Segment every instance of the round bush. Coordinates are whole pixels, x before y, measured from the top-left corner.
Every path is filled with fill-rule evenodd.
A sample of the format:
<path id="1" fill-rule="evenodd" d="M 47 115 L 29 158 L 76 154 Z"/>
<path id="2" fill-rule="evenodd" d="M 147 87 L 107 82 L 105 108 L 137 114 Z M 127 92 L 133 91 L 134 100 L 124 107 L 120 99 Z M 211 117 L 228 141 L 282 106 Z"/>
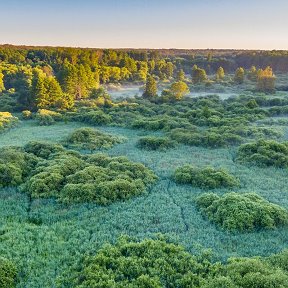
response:
<path id="1" fill-rule="evenodd" d="M 90 128 L 79 128 L 74 131 L 69 135 L 65 141 L 66 145 L 72 148 L 85 149 L 90 150 L 94 150 L 102 148 L 105 149 L 109 148 L 118 143 L 120 143 L 124 140 L 121 138 Z"/>
<path id="2" fill-rule="evenodd" d="M 205 193 L 197 198 L 196 203 L 201 212 L 211 221 L 217 224 L 224 229 L 242 231 L 251 231 L 255 229 L 270 228 L 274 228 L 279 226 L 288 224 L 288 211 L 278 205 L 269 202 L 255 193 L 247 193 L 241 194 L 232 192 L 223 195 L 222 197 L 212 193 Z"/>
<path id="3" fill-rule="evenodd" d="M 288 168 L 288 142 L 279 143 L 279 142 L 272 140 L 259 140 L 259 141 L 251 143 L 241 145 L 239 149 L 238 148 L 237 159 L 238 161 L 244 163 L 249 163 L 255 165 L 264 167 L 267 166 L 273 166 L 281 168 Z"/>
<path id="4" fill-rule="evenodd" d="M 149 136 L 147 137 L 142 137 L 138 140 L 137 145 L 138 148 L 148 150 L 164 150 L 175 147 L 175 142 L 165 137 L 159 137 Z"/>
<path id="5" fill-rule="evenodd" d="M 190 165 L 185 165 L 185 166 L 177 168 L 174 173 L 174 178 L 176 183 L 183 184 L 189 184 L 196 187 L 212 189 L 219 188 L 227 188 L 237 186 L 239 185 L 239 181 L 233 176 L 229 174 L 226 170 L 222 169 L 215 169 L 211 167 L 206 167 L 201 169 Z"/>

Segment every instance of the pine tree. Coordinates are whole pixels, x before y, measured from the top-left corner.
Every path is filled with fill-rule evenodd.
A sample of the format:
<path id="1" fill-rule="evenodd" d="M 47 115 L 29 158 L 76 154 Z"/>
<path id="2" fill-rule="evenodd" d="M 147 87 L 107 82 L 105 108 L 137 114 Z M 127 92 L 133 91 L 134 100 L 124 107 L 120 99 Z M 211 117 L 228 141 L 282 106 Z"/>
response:
<path id="1" fill-rule="evenodd" d="M 147 78 L 145 88 L 143 95 L 144 98 L 152 98 L 156 96 L 157 96 L 157 85 L 156 81 L 153 77 L 152 75 L 148 75 Z"/>
<path id="2" fill-rule="evenodd" d="M 49 106 L 49 101 L 46 87 L 45 82 L 45 75 L 43 71 L 42 73 L 42 70 L 36 68 L 33 72 L 33 76 L 32 80 L 30 97 L 31 97 L 30 101 L 29 101 L 32 105 L 31 109 L 38 108 L 44 108 L 48 106 Z"/>

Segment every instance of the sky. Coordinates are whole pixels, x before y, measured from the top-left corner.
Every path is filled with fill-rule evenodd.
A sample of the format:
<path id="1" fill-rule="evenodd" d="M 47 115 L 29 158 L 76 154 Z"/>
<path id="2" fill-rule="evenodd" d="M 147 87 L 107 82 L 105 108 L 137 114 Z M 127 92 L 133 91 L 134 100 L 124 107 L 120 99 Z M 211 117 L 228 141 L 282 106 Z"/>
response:
<path id="1" fill-rule="evenodd" d="M 106 48 L 174 48 L 197 49 L 257 49 L 270 50 L 275 49 L 288 50 L 288 0 L 174 0 L 44 0 L 0 0 L 0 44 L 85 47 Z"/>

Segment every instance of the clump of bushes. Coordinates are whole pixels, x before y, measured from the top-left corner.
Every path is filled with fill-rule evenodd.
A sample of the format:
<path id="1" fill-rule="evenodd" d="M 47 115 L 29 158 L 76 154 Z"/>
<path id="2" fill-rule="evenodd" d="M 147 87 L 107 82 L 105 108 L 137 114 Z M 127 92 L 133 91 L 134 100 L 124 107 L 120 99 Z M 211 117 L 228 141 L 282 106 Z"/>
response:
<path id="1" fill-rule="evenodd" d="M 170 139 L 166 137 L 158 137 L 152 136 L 148 136 L 146 137 L 142 137 L 138 140 L 137 145 L 137 147 L 141 149 L 152 150 L 164 150 L 175 147 L 175 141 L 173 141 Z"/>
<path id="2" fill-rule="evenodd" d="M 269 166 L 273 166 L 281 168 L 288 168 L 288 142 L 279 143 L 279 142 L 272 140 L 260 140 L 255 142 L 241 145 L 238 150 L 237 157 L 237 161 L 244 163 L 248 163 L 259 166 L 265 167 Z"/>
<path id="3" fill-rule="evenodd" d="M 39 109 L 36 114 L 36 120 L 37 120 L 39 125 L 44 126 L 46 126 L 53 125 L 55 121 L 58 121 L 62 119 L 62 115 L 59 113 L 54 111 L 43 109 Z"/>
<path id="4" fill-rule="evenodd" d="M 124 139 L 119 137 L 114 136 L 91 128 L 79 128 L 74 131 L 69 135 L 65 141 L 66 145 L 69 147 L 74 148 L 91 150 L 91 151 L 102 148 L 106 149 L 111 147 L 116 144 L 119 143 L 123 142 Z"/>
<path id="5" fill-rule="evenodd" d="M 2 132 L 7 129 L 11 128 L 17 125 L 19 121 L 17 117 L 15 117 L 9 112 L 0 112 L 0 132 Z"/>
<path id="6" fill-rule="evenodd" d="M 16 287 L 16 280 L 17 270 L 15 266 L 11 261 L 6 259 L 7 258 L 0 257 L 0 287 L 7 288 L 12 288 Z"/>
<path id="7" fill-rule="evenodd" d="M 283 208 L 275 204 L 269 202 L 255 193 L 245 193 L 243 194 L 231 192 L 220 196 L 214 193 L 207 193 L 203 194 L 196 199 L 196 203 L 201 212 L 211 221 L 217 224 L 224 229 L 242 231 L 251 231 L 255 229 L 272 228 L 288 224 L 288 212 Z"/>
<path id="8" fill-rule="evenodd" d="M 92 111 L 80 111 L 77 115 L 73 117 L 73 120 L 86 123 L 93 125 L 106 125 L 110 123 L 111 123 L 112 119 L 110 115 L 105 114 L 103 111 L 99 110 L 94 110 Z"/>
<path id="9" fill-rule="evenodd" d="M 163 240 L 157 240 L 146 239 L 141 242 L 134 242 L 126 238 L 122 238 L 114 245 L 106 245 L 97 252 L 96 256 L 88 256 L 81 263 L 80 269 L 75 273 L 77 278 L 69 283 L 75 283 L 75 287 L 133 287 L 200 287 L 200 282 L 204 280 L 203 278 L 211 273 L 211 275 L 214 268 L 218 272 L 217 264 L 213 264 L 208 261 L 204 263 L 200 261 L 196 257 L 185 251 L 183 247 L 175 244 L 169 243 Z"/>
<path id="10" fill-rule="evenodd" d="M 230 133 L 219 133 L 212 131 L 197 132 L 197 131 L 188 129 L 178 128 L 179 129 L 174 129 L 168 134 L 172 139 L 178 142 L 186 145 L 197 146 L 202 146 L 208 148 L 213 148 L 226 147 L 230 145 L 237 145 L 243 141 L 242 137 L 238 135 Z"/>
<path id="11" fill-rule="evenodd" d="M 24 147 L 25 152 L 34 154 L 35 155 L 42 158 L 47 159 L 51 156 L 50 155 L 57 153 L 64 152 L 65 150 L 63 146 L 59 144 L 50 143 L 44 142 L 32 141 L 27 144 Z"/>
<path id="12" fill-rule="evenodd" d="M 63 287 L 69 286 L 78 288 L 91 287 L 151 287 L 159 288 L 163 287 L 180 288 L 188 287 L 203 288 L 229 287 L 237 288 L 266 287 L 286 287 L 288 279 L 287 267 L 288 255 L 287 251 L 265 258 L 256 257 L 254 258 L 232 258 L 228 259 L 228 263 L 224 264 L 219 262 L 213 263 L 210 255 L 206 253 L 199 256 L 195 256 L 186 251 L 182 246 L 166 241 L 160 238 L 156 239 L 145 239 L 140 242 L 134 241 L 126 237 L 121 237 L 114 245 L 108 244 L 104 245 L 96 254 L 83 257 L 75 268 L 69 270 L 67 274 L 60 281 Z"/>
<path id="13" fill-rule="evenodd" d="M 37 157 L 32 154 L 26 153 L 23 149 L 19 148 L 11 147 L 0 148 L 0 187 L 7 186 L 15 186 L 19 185 L 24 182 L 25 178 L 30 174 L 32 170 L 36 165 L 38 161 Z"/>
<path id="14" fill-rule="evenodd" d="M 103 205 L 106 205 L 118 200 L 124 200 L 143 193 L 148 185 L 154 182 L 157 178 L 153 172 L 140 163 L 135 163 L 130 161 L 124 157 L 111 157 L 101 154 L 96 154 L 88 156 L 83 156 L 78 153 L 66 150 L 61 146 L 47 144 L 46 146 L 41 143 L 34 143 L 26 145 L 25 149 L 38 156 L 43 158 L 31 173 L 30 177 L 22 186 L 23 191 L 27 192 L 34 198 L 42 198 L 55 197 L 62 203 L 92 202 Z"/>
<path id="15" fill-rule="evenodd" d="M 217 169 L 210 167 L 200 168 L 194 167 L 190 165 L 185 165 L 185 166 L 177 168 L 174 173 L 174 178 L 177 183 L 184 184 L 189 184 L 196 187 L 212 189 L 219 188 L 227 188 L 237 186 L 239 185 L 239 180 L 234 177 L 234 176 L 229 174 L 227 170 L 221 169 Z"/>

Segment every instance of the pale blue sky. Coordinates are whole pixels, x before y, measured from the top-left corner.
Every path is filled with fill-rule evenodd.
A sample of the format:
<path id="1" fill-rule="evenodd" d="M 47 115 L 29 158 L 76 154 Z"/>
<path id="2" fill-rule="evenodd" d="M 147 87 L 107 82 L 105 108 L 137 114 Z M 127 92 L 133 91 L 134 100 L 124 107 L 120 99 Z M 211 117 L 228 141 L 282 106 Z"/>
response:
<path id="1" fill-rule="evenodd" d="M 288 0 L 282 0 L 189 0 L 180 0 L 176 1 L 166 0 L 102 0 L 51 0 L 47 1 L 35 0 L 0 0 L 0 43 L 31 45 L 40 45 L 86 47 L 113 48 L 129 47 L 134 48 L 232 48 L 255 49 L 288 49 Z"/>

